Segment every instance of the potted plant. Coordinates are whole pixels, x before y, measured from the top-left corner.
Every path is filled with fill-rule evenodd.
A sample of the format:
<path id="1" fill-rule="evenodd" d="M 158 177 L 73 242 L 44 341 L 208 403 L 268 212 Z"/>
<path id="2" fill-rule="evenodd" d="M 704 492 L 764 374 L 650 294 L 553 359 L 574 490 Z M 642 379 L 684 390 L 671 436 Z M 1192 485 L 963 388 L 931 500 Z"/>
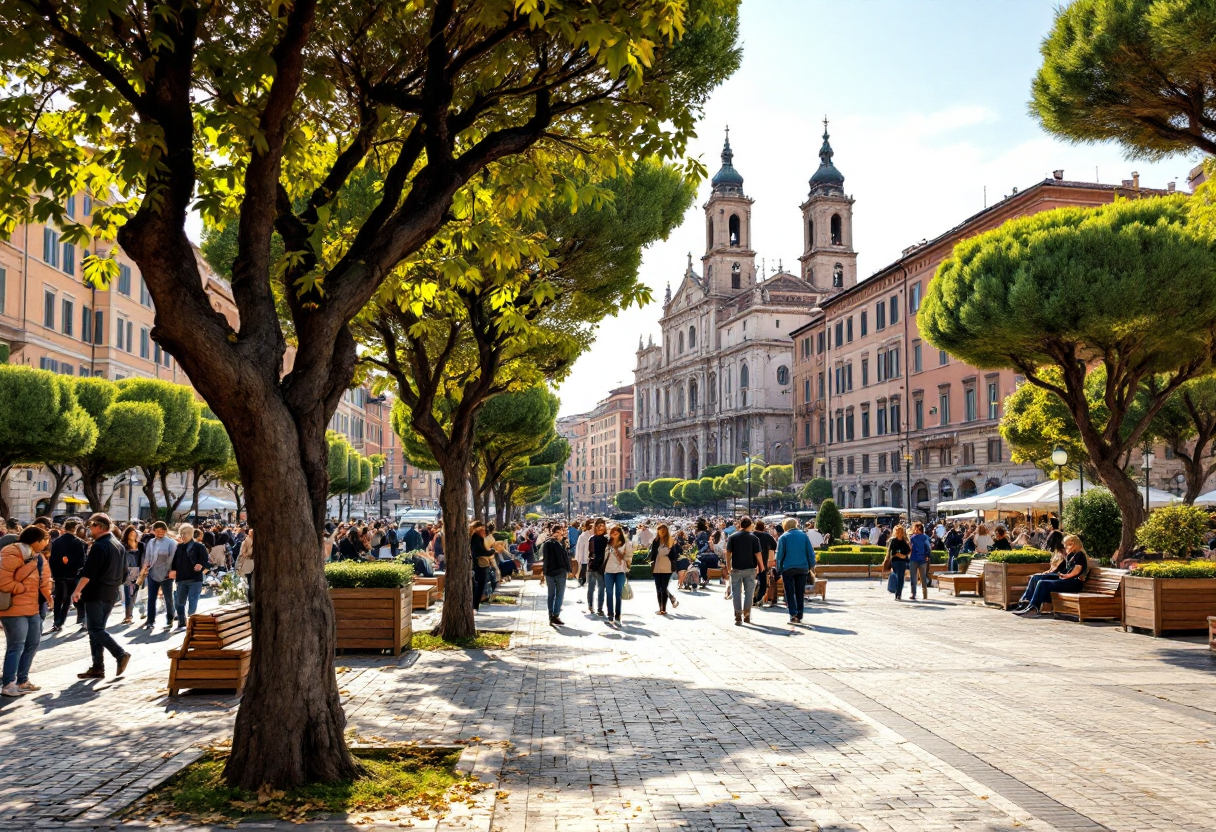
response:
<path id="1" fill-rule="evenodd" d="M 413 565 L 394 562 L 370 562 L 342 561 L 327 564 L 325 570 L 335 614 L 337 637 L 336 647 L 340 649 L 391 649 L 396 657 L 411 644 L 412 632 L 411 615 L 413 603 L 412 587 L 414 574 Z"/>
<path id="2" fill-rule="evenodd" d="M 1024 548 L 1019 550 L 996 551 L 989 553 L 984 566 L 983 595 L 986 604 L 992 604 L 1006 609 L 1020 599 L 1028 584 L 1030 576 L 1046 570 L 1053 557 L 1051 553 L 1043 550 Z"/>
<path id="3" fill-rule="evenodd" d="M 1132 627 L 1149 630 L 1155 637 L 1166 631 L 1201 630 L 1208 627 L 1207 617 L 1216 615 L 1216 563 L 1208 561 L 1156 561 L 1137 564 L 1124 579 L 1123 592 L 1123 625 L 1125 630 Z"/>

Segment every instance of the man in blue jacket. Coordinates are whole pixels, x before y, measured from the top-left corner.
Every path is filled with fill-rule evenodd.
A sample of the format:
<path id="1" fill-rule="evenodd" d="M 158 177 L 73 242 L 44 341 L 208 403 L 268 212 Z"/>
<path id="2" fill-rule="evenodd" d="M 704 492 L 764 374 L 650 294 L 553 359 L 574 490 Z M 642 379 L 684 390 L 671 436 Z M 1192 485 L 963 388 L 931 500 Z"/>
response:
<path id="1" fill-rule="evenodd" d="M 805 592 L 809 576 L 815 565 L 815 552 L 809 536 L 798 527 L 797 520 L 793 518 L 786 518 L 783 522 L 784 532 L 777 542 L 776 571 L 782 580 L 791 624 L 802 623 L 805 601 Z"/>

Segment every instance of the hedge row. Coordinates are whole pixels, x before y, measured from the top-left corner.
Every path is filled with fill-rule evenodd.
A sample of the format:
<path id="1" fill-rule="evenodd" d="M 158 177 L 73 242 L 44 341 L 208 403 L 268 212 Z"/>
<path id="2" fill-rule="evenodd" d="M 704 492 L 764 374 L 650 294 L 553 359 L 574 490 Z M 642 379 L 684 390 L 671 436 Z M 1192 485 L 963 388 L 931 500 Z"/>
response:
<path id="1" fill-rule="evenodd" d="M 1036 563 L 1049 563 L 1053 557 L 1053 553 L 1043 550 L 1028 548 L 1023 549 L 994 551 L 987 554 L 987 561 L 995 563 L 1013 563 L 1017 564 Z"/>
<path id="2" fill-rule="evenodd" d="M 1183 579 L 1201 579 L 1216 578 L 1216 562 L 1206 561 L 1157 561 L 1141 563 L 1135 566 L 1132 575 L 1139 577 Z"/>
<path id="3" fill-rule="evenodd" d="M 414 570 L 412 565 L 389 561 L 383 562 L 342 561 L 325 564 L 325 573 L 329 586 L 335 589 L 400 588 L 413 584 Z"/>

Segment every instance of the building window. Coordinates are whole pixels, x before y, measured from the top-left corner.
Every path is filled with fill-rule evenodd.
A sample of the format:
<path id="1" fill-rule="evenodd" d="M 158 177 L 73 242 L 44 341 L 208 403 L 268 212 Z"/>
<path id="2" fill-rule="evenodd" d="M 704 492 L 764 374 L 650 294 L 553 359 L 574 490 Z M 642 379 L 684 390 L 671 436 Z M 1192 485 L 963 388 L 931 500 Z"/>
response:
<path id="1" fill-rule="evenodd" d="M 847 463 L 847 474 L 855 474 L 855 461 L 853 456 L 849 456 L 846 461 Z"/>
<path id="2" fill-rule="evenodd" d="M 998 386 L 997 382 L 991 382 L 987 385 L 988 397 L 988 420 L 996 420 L 999 416 L 999 409 Z"/>
<path id="3" fill-rule="evenodd" d="M 877 455 L 877 467 L 878 473 L 885 473 L 887 469 L 887 453 L 882 453 Z"/>
<path id="4" fill-rule="evenodd" d="M 864 311 L 860 311 L 860 337 L 865 337 L 868 332 L 868 312 Z"/>
<path id="5" fill-rule="evenodd" d="M 909 306 L 909 312 L 916 312 L 919 310 L 921 299 L 921 283 L 917 282 L 910 287 Z"/>
<path id="6" fill-rule="evenodd" d="M 818 398 L 821 399 L 825 398 L 825 372 L 818 372 Z"/>
<path id="7" fill-rule="evenodd" d="M 43 325 L 48 328 L 55 329 L 55 317 L 56 295 L 54 291 L 48 289 L 44 291 L 44 320 Z"/>
<path id="8" fill-rule="evenodd" d="M 69 336 L 73 336 L 74 316 L 74 301 L 68 298 L 62 299 L 61 318 L 62 334 Z"/>
<path id="9" fill-rule="evenodd" d="M 678 335 L 678 353 L 681 354 L 684 352 L 685 346 L 684 334 L 681 331 Z"/>
<path id="10" fill-rule="evenodd" d="M 132 275 L 130 266 L 121 263 L 119 266 L 118 289 L 119 293 L 127 297 L 131 297 L 131 277 Z"/>
<path id="11" fill-rule="evenodd" d="M 880 404 L 877 409 L 876 414 L 876 431 L 877 435 L 885 435 L 887 431 L 886 428 L 887 410 L 885 406 Z"/>
<path id="12" fill-rule="evenodd" d="M 739 264 L 735 263 L 732 267 L 731 274 L 731 282 L 732 288 L 737 289 L 741 288 L 741 273 Z"/>
<path id="13" fill-rule="evenodd" d="M 57 373 L 59 370 L 59 363 L 57 360 L 46 357 L 42 357 L 40 360 L 40 369 Z"/>
<path id="14" fill-rule="evenodd" d="M 853 383 L 852 362 L 850 362 L 846 365 L 845 382 L 846 382 L 845 389 L 847 391 L 853 391 Z"/>
<path id="15" fill-rule="evenodd" d="M 838 475 L 842 475 L 844 472 L 844 460 L 842 457 L 838 457 L 836 466 Z"/>
<path id="16" fill-rule="evenodd" d="M 900 405 L 898 401 L 892 401 L 890 405 L 890 433 L 897 434 L 900 432 Z"/>
<path id="17" fill-rule="evenodd" d="M 888 353 L 888 374 L 889 378 L 900 378 L 899 348 L 894 346 Z"/>
<path id="18" fill-rule="evenodd" d="M 75 195 L 70 195 L 65 202 L 65 212 L 69 218 L 75 219 L 76 215 L 76 199 Z"/>
<path id="19" fill-rule="evenodd" d="M 64 272 L 69 275 L 75 275 L 76 269 L 76 247 L 70 243 L 63 243 L 63 250 L 62 267 Z"/>
<path id="20" fill-rule="evenodd" d="M 949 405 L 950 401 L 948 391 L 944 391 L 939 394 L 939 425 L 944 426 L 949 425 L 950 421 Z"/>
<path id="21" fill-rule="evenodd" d="M 887 379 L 887 370 L 886 353 L 882 351 L 879 351 L 876 356 L 876 381 L 880 383 Z"/>
<path id="22" fill-rule="evenodd" d="M 939 350 L 939 366 L 945 366 L 948 362 L 948 353 L 944 350 Z"/>
<path id="23" fill-rule="evenodd" d="M 832 245 L 842 245 L 842 221 L 839 214 L 833 214 L 830 224 L 831 241 Z"/>
<path id="24" fill-rule="evenodd" d="M 876 318 L 875 327 L 876 331 L 884 329 L 886 326 L 886 305 L 885 301 L 879 301 L 876 306 Z"/>
<path id="25" fill-rule="evenodd" d="M 870 473 L 870 458 L 869 454 L 861 454 L 861 473 L 866 474 Z"/>
<path id="26" fill-rule="evenodd" d="M 821 355 L 824 351 L 825 347 L 825 331 L 820 331 L 817 335 L 817 348 L 816 353 Z"/>
<path id="27" fill-rule="evenodd" d="M 843 268 L 841 263 L 835 263 L 833 270 L 833 288 L 839 288 L 843 287 Z"/>
<path id="28" fill-rule="evenodd" d="M 53 229 L 48 227 L 44 227 L 44 249 L 43 256 L 44 262 L 53 267 L 58 268 L 60 248 L 59 241 L 60 234 Z"/>
<path id="29" fill-rule="evenodd" d="M 776 375 L 778 384 L 783 386 L 789 384 L 790 375 L 788 367 L 783 365 L 778 367 Z"/>
<path id="30" fill-rule="evenodd" d="M 868 359 L 864 358 L 861 361 L 861 382 L 863 388 L 869 385 L 869 375 L 868 371 L 869 367 L 869 363 Z"/>
<path id="31" fill-rule="evenodd" d="M 969 443 L 962 446 L 962 465 L 973 465 L 975 462 L 974 444 Z"/>
<path id="32" fill-rule="evenodd" d="M 861 437 L 864 439 L 870 437 L 870 415 L 869 411 L 862 410 L 861 415 Z"/>
<path id="33" fill-rule="evenodd" d="M 141 275 L 140 282 L 140 303 L 149 308 L 153 308 L 153 300 L 147 288 L 146 283 Z"/>
<path id="34" fill-rule="evenodd" d="M 998 463 L 1002 461 L 1002 443 L 1000 438 L 992 438 L 988 440 L 988 464 Z"/>
<path id="35" fill-rule="evenodd" d="M 732 214 L 729 220 L 729 246 L 736 247 L 740 245 L 740 221 L 737 214 Z"/>
<path id="36" fill-rule="evenodd" d="M 92 310 L 87 305 L 82 307 L 81 330 L 81 340 L 86 343 L 91 343 L 92 339 Z"/>
<path id="37" fill-rule="evenodd" d="M 745 362 L 740 369 L 740 390 L 749 388 L 749 370 L 747 365 Z"/>
<path id="38" fill-rule="evenodd" d="M 899 320 L 899 306 L 897 296 L 892 296 L 889 300 L 889 323 L 893 326 L 897 324 Z"/>
<path id="39" fill-rule="evenodd" d="M 952 453 L 950 449 L 946 448 L 942 448 L 939 452 L 939 463 L 940 467 L 948 467 L 952 465 Z"/>
<path id="40" fill-rule="evenodd" d="M 101 345 L 105 343 L 104 334 L 104 325 L 105 319 L 104 312 L 100 310 L 94 310 L 93 344 Z"/>
<path id="41" fill-rule="evenodd" d="M 804 447 L 809 447 L 811 444 L 811 425 L 809 420 L 804 422 Z"/>
<path id="42" fill-rule="evenodd" d="M 900 457 L 899 452 L 891 452 L 891 471 L 898 473 L 900 470 Z"/>
<path id="43" fill-rule="evenodd" d="M 140 349 L 139 353 L 141 358 L 148 359 L 150 354 L 149 343 L 149 330 L 145 327 L 140 327 Z"/>
<path id="44" fill-rule="evenodd" d="M 804 396 L 804 404 L 809 404 L 811 400 L 811 381 L 809 377 L 804 379 L 804 386 L 803 390 Z"/>
<path id="45" fill-rule="evenodd" d="M 4 268 L 0 268 L 0 314 L 5 313 L 6 277 L 6 271 Z"/>
<path id="46" fill-rule="evenodd" d="M 855 438 L 855 422 L 853 413 L 851 410 L 846 414 L 845 423 L 845 437 L 847 441 L 853 441 Z"/>
<path id="47" fill-rule="evenodd" d="M 854 340 L 853 327 L 853 318 L 850 316 L 846 321 L 846 340 L 849 344 Z"/>
<path id="48" fill-rule="evenodd" d="M 923 400 L 917 399 L 914 403 L 914 415 L 915 429 L 920 430 L 924 428 L 924 411 Z"/>
<path id="49" fill-rule="evenodd" d="M 914 372 L 920 372 L 923 370 L 922 357 L 922 345 L 916 342 L 913 346 L 913 350 Z"/>
<path id="50" fill-rule="evenodd" d="M 90 218 L 93 210 L 93 201 L 91 195 L 85 194 L 82 199 L 83 215 L 84 218 Z"/>
<path id="51" fill-rule="evenodd" d="M 837 322 L 835 328 L 835 344 L 838 349 L 844 343 L 843 328 L 843 322 Z"/>
<path id="52" fill-rule="evenodd" d="M 976 390 L 972 387 L 965 388 L 965 422 L 971 422 L 976 421 L 978 417 L 977 412 L 977 403 Z"/>

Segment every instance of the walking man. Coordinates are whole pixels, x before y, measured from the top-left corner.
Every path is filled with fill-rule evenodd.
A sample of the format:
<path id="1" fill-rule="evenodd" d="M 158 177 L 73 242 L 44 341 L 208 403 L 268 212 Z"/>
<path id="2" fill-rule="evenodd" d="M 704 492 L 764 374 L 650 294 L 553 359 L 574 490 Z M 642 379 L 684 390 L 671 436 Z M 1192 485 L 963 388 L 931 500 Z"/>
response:
<path id="1" fill-rule="evenodd" d="M 64 520 L 64 533 L 60 535 L 51 543 L 49 560 L 51 576 L 54 582 L 54 604 L 53 625 L 49 632 L 59 632 L 64 625 L 72 603 L 71 599 L 76 588 L 80 571 L 84 564 L 87 551 L 87 545 L 74 535 L 80 521 L 73 516 Z M 76 624 L 84 627 L 84 612 L 78 605 L 76 612 Z"/>
<path id="2" fill-rule="evenodd" d="M 597 518 L 593 527 L 593 534 L 588 542 L 587 561 L 587 603 L 589 611 L 600 616 L 604 616 L 605 592 L 605 571 L 608 542 L 606 521 Z M 598 586 L 598 597 L 595 596 Z"/>
<path id="3" fill-rule="evenodd" d="M 157 520 L 153 525 L 152 537 L 146 541 L 142 566 L 148 591 L 148 602 L 145 629 L 153 630 L 155 623 L 158 596 L 163 596 L 166 619 L 166 632 L 172 628 L 175 613 L 174 580 L 169 577 L 177 544 L 175 540 L 167 536 L 168 529 L 166 522 Z"/>
<path id="4" fill-rule="evenodd" d="M 72 599 L 73 603 L 82 603 L 92 656 L 92 666 L 77 676 L 82 679 L 101 679 L 105 677 L 104 652 L 109 651 L 117 663 L 116 677 L 123 675 L 131 658 L 130 654 L 122 649 L 106 630 L 108 619 L 113 608 L 120 598 L 121 588 L 127 577 L 126 553 L 111 532 L 112 522 L 106 514 L 98 513 L 91 517 L 89 523 L 92 540 Z"/>
<path id="5" fill-rule="evenodd" d="M 758 571 L 762 569 L 763 565 L 760 542 L 752 530 L 753 523 L 750 517 L 745 516 L 739 522 L 739 529 L 727 539 L 727 560 L 736 626 L 740 626 L 744 623 L 750 623 L 750 615 Z"/>
<path id="6" fill-rule="evenodd" d="M 560 616 L 568 576 L 571 566 L 569 552 L 564 541 L 566 530 L 563 524 L 554 523 L 541 551 L 544 572 L 546 580 L 549 620 L 550 626 L 563 626 Z"/>

